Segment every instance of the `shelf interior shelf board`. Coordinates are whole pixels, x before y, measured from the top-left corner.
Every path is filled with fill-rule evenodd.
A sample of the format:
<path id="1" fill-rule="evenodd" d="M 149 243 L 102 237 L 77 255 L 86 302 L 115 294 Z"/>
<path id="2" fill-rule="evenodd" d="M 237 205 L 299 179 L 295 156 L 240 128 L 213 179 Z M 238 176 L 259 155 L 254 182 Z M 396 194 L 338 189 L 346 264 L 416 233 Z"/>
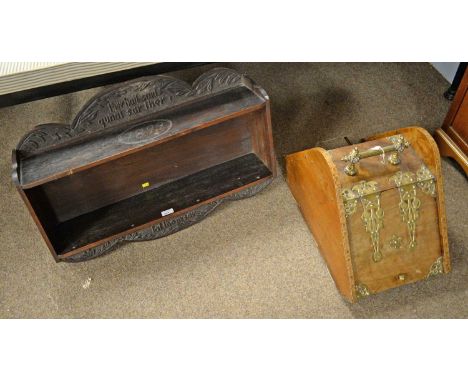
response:
<path id="1" fill-rule="evenodd" d="M 208 201 L 238 189 L 272 176 L 271 172 L 259 158 L 253 153 L 245 155 L 198 172 L 124 200 L 74 218 L 59 224 L 55 229 L 52 235 L 54 246 L 58 255 L 62 255 L 87 245 L 152 222 L 156 223 L 163 218 L 162 213 L 169 210 L 175 213 Z"/>

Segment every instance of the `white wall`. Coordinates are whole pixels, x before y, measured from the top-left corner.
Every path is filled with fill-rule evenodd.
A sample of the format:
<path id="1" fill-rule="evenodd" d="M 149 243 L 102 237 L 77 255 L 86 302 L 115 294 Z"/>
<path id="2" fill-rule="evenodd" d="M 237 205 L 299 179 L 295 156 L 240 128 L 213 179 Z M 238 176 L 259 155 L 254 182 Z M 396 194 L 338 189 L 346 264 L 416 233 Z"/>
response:
<path id="1" fill-rule="evenodd" d="M 430 64 L 432 64 L 436 70 L 438 70 L 451 84 L 454 77 L 458 67 L 459 63 L 460 62 L 434 62 Z"/>

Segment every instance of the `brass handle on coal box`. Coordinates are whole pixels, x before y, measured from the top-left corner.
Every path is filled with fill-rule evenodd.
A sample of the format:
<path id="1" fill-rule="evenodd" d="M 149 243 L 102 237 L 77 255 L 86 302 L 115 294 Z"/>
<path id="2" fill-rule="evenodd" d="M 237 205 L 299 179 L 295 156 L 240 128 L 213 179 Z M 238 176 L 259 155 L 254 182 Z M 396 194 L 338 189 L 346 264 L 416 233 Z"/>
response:
<path id="1" fill-rule="evenodd" d="M 391 154 L 388 158 L 388 162 L 394 165 L 398 165 L 400 162 L 400 154 L 409 146 L 409 142 L 401 135 L 397 135 L 388 138 L 393 144 L 383 147 L 379 146 L 360 152 L 358 148 L 356 147 L 347 155 L 341 158 L 342 161 L 348 162 L 344 170 L 345 173 L 350 176 L 355 176 L 357 172 L 356 164 L 358 164 L 360 160 L 366 158 L 380 155 L 384 156 L 386 153 L 391 152 Z"/>

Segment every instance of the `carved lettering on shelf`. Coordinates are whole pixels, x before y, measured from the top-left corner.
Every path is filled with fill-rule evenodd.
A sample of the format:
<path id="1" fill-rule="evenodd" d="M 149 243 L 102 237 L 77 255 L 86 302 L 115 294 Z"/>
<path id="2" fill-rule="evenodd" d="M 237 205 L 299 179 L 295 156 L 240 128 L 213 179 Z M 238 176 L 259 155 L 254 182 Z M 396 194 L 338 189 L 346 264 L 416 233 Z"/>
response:
<path id="1" fill-rule="evenodd" d="M 89 101 L 72 124 L 72 130 L 87 131 L 97 125 L 104 128 L 124 122 L 152 113 L 186 102 L 191 99 L 215 93 L 230 88 L 236 87 L 241 85 L 242 76 L 233 70 L 224 68 L 216 68 L 200 76 L 191 86 L 184 81 L 168 76 L 161 75 L 141 80 L 130 81 L 122 85 L 110 89 L 106 92 Z"/>
<path id="2" fill-rule="evenodd" d="M 91 99 L 79 112 L 71 125 L 57 124 L 41 125 L 25 136 L 17 146 L 22 155 L 28 155 L 51 146 L 88 134 L 110 128 L 125 122 L 130 122 L 134 120 L 182 103 L 231 88 L 242 86 L 243 76 L 235 71 L 227 68 L 215 68 L 200 76 L 191 86 L 184 81 L 165 75 L 159 75 L 125 82 L 113 87 Z M 157 124 L 162 120 L 155 120 L 156 125 L 151 128 L 147 125 L 144 134 L 155 132 L 152 128 L 164 130 L 167 126 L 163 127 Z M 164 131 L 160 135 L 168 132 Z"/>

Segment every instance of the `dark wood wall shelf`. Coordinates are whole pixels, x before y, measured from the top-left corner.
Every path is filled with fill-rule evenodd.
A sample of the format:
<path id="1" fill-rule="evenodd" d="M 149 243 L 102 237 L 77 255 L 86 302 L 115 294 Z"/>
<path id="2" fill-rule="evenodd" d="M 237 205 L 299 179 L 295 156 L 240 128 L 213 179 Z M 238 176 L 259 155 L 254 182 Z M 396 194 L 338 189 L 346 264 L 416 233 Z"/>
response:
<path id="1" fill-rule="evenodd" d="M 131 81 L 108 89 L 88 102 L 70 125 L 47 124 L 38 126 L 24 137 L 13 152 L 13 179 L 20 193 L 53 255 L 56 260 L 79 261 L 99 256 L 125 241 L 149 240 L 175 232 L 201 220 L 225 199 L 238 199 L 253 195 L 267 186 L 276 173 L 276 166 L 271 131 L 269 100 L 265 92 L 248 78 L 228 69 L 215 69 L 203 75 L 191 86 L 182 81 L 166 76 L 154 76 Z"/>

